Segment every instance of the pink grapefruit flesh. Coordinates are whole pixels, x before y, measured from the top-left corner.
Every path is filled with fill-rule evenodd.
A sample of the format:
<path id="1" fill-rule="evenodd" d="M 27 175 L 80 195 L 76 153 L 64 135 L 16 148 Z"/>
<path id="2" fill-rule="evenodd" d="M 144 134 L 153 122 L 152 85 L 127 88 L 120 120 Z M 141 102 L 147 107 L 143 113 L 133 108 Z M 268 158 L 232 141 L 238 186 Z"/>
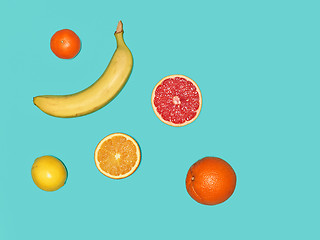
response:
<path id="1" fill-rule="evenodd" d="M 152 106 L 155 113 L 158 118 L 163 122 L 169 125 L 178 127 L 187 125 L 194 121 L 198 116 L 200 112 L 202 104 L 202 99 L 200 90 L 196 83 L 191 79 L 183 75 L 170 75 L 160 80 L 153 90 L 152 95 Z"/>

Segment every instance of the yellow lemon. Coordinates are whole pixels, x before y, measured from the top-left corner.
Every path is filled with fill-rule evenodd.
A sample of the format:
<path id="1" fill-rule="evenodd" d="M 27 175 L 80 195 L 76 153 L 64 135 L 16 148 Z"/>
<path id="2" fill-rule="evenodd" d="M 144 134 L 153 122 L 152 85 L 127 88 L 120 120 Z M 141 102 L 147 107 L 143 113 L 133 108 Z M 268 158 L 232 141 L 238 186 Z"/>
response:
<path id="1" fill-rule="evenodd" d="M 65 184 L 67 176 L 67 171 L 63 163 L 58 159 L 52 156 L 43 156 L 36 159 L 33 164 L 31 171 L 32 178 L 35 184 L 41 189 L 45 191 L 53 191 L 57 190 L 63 186 Z"/>

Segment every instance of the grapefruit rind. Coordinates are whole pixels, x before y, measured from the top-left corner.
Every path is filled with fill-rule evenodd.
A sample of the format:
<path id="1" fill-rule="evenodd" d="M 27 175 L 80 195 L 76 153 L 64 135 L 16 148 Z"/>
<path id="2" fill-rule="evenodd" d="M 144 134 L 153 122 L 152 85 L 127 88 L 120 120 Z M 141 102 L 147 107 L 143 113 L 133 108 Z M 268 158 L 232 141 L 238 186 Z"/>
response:
<path id="1" fill-rule="evenodd" d="M 141 160 L 141 153 L 140 148 L 137 142 L 130 136 L 126 134 L 122 133 L 114 133 L 107 136 L 100 141 L 97 146 L 94 153 L 94 157 L 96 166 L 101 173 L 106 176 L 113 179 L 122 179 L 127 177 L 131 175 L 135 172 L 139 165 Z M 137 160 L 135 164 L 130 171 L 125 174 L 117 175 L 116 176 L 111 174 L 110 174 L 102 169 L 101 168 L 98 159 L 98 154 L 99 150 L 103 143 L 109 139 L 110 139 L 116 136 L 120 136 L 124 137 L 128 140 L 132 142 L 135 146 L 137 151 L 136 150 L 137 156 Z"/>
<path id="2" fill-rule="evenodd" d="M 184 75 L 176 74 L 174 75 L 170 75 L 163 78 L 157 83 L 152 92 L 151 101 L 153 110 L 157 117 L 164 123 L 171 126 L 176 127 L 180 127 L 185 126 L 191 123 L 197 119 L 200 113 L 202 106 L 202 97 L 201 92 L 199 87 L 195 82 L 195 81 Z M 184 78 L 189 81 L 195 86 L 197 91 L 199 95 L 199 107 L 196 113 L 195 117 L 188 121 L 183 122 L 185 123 L 177 124 L 163 119 L 163 118 L 158 112 L 155 105 L 154 104 L 155 92 L 158 86 L 166 79 L 171 78 L 176 78 L 174 77 L 179 77 Z"/>

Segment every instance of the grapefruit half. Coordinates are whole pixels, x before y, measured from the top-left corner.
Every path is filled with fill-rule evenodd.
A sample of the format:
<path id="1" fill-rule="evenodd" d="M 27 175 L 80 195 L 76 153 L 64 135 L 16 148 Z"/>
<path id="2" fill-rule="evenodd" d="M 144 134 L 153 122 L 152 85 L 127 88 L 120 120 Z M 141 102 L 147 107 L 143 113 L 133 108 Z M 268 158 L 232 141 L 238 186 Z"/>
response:
<path id="1" fill-rule="evenodd" d="M 160 80 L 153 89 L 151 103 L 152 101 L 152 107 L 157 117 L 163 122 L 171 126 L 178 127 L 184 126 L 194 121 L 198 116 L 200 112 L 202 105 L 202 98 L 200 90 L 197 84 L 193 80 L 186 76 L 182 75 L 170 75 Z"/>

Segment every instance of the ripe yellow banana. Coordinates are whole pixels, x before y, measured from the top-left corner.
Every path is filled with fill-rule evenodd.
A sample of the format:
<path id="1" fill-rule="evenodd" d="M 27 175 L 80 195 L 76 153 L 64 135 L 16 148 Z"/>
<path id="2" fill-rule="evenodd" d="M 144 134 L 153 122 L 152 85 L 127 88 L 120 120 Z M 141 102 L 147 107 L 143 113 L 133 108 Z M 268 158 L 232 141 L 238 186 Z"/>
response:
<path id="1" fill-rule="evenodd" d="M 33 100 L 34 104 L 44 112 L 52 116 L 64 118 L 68 118 L 82 116 L 93 112 L 103 107 L 111 101 L 122 89 L 126 83 L 130 75 L 133 64 L 133 58 L 129 49 L 126 45 L 123 38 L 123 31 L 122 22 L 119 21 L 115 35 L 117 44 L 117 48 L 112 57 L 112 58 L 104 72 L 97 81 L 87 88 L 79 92 L 68 95 L 45 95 L 34 97 Z"/>

